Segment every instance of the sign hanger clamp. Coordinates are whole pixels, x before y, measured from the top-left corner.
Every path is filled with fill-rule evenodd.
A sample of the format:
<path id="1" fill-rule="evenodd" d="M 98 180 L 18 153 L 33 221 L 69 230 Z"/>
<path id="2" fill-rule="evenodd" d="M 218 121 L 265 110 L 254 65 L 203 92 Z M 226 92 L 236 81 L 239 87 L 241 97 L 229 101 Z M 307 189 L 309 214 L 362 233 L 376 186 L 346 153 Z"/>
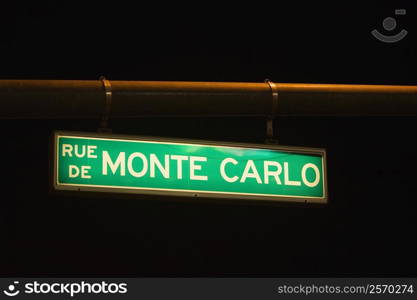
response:
<path id="1" fill-rule="evenodd" d="M 101 81 L 105 92 L 105 106 L 102 114 L 101 117 L 100 126 L 99 124 L 98 132 L 103 133 L 112 133 L 112 129 L 108 127 L 108 123 L 110 116 L 111 112 L 112 98 L 112 89 L 110 81 L 105 78 L 104 76 L 100 76 L 99 80 Z"/>
<path id="2" fill-rule="evenodd" d="M 268 117 L 267 115 L 266 126 L 266 138 L 265 143 L 268 144 L 278 144 L 278 140 L 274 138 L 273 126 L 274 114 L 276 114 L 278 107 L 278 89 L 276 84 L 270 80 L 269 79 L 265 79 L 265 83 L 270 87 L 272 94 L 272 104 L 271 113 Z"/>

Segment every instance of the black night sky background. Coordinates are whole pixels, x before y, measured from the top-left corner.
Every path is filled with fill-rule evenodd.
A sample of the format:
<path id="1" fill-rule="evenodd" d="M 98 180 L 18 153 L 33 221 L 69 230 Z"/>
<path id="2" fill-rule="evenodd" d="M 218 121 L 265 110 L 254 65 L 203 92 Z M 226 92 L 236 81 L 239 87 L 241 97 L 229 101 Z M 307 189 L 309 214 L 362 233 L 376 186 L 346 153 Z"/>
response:
<path id="1" fill-rule="evenodd" d="M 417 276 L 417 152 L 416 147 L 417 117 L 281 117 L 276 120 L 274 129 L 281 145 L 327 148 L 328 181 L 330 202 L 324 206 L 307 206 L 200 202 L 168 197 L 143 197 L 124 199 L 116 197 L 57 196 L 49 193 L 49 139 L 53 130 L 96 131 L 100 120 L 1 120 L 0 162 L 1 167 L 0 222 L 0 276 L 243 276 L 247 277 L 316 276 Z M 305 4 L 300 2 L 252 3 L 227 7 L 223 4 L 202 2 L 186 5 L 159 3 L 154 5 L 99 2 L 88 7 L 56 2 L 50 4 L 28 3 L 3 6 L 0 11 L 0 79 L 70 79 L 97 80 L 102 74 L 111 80 L 262 82 L 266 77 L 276 82 L 417 85 L 417 7 L 410 1 L 371 1 L 359 3 L 341 1 L 331 4 Z M 113 133 L 256 143 L 262 143 L 265 138 L 265 118 L 145 118 L 110 121 Z M 408 36 L 398 43 L 388 44 L 376 40 L 370 33 L 374 28 L 388 35 L 381 22 L 391 16 L 397 19 L 396 33 L 402 29 L 408 30 Z M 406 16 L 394 16 L 397 8 L 407 9 Z"/>

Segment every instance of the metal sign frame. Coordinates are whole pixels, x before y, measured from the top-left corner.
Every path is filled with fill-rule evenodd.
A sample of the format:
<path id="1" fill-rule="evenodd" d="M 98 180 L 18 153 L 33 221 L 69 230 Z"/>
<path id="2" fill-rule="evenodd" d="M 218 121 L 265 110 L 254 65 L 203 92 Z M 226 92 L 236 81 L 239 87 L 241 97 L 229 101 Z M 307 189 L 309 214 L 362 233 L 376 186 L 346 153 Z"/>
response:
<path id="1" fill-rule="evenodd" d="M 201 140 L 142 136 L 88 132 L 60 131 L 54 131 L 53 135 L 52 152 L 53 167 L 52 172 L 52 187 L 53 191 L 92 192 L 120 194 L 154 195 L 188 197 L 197 197 L 242 200 L 256 200 L 286 202 L 303 203 L 315 203 L 326 204 L 328 201 L 327 168 L 326 150 L 321 148 L 313 148 L 286 146 L 271 144 L 260 144 L 212 141 Z M 77 184 L 63 184 L 58 182 L 58 137 L 66 137 L 104 139 L 127 141 L 138 141 L 167 143 L 192 145 L 235 147 L 253 149 L 263 149 L 276 150 L 291 153 L 316 155 L 322 157 L 323 183 L 323 197 L 301 197 L 295 196 L 240 193 L 232 192 L 219 192 L 188 190 L 148 188 L 126 187 L 113 187 L 93 185 Z"/>

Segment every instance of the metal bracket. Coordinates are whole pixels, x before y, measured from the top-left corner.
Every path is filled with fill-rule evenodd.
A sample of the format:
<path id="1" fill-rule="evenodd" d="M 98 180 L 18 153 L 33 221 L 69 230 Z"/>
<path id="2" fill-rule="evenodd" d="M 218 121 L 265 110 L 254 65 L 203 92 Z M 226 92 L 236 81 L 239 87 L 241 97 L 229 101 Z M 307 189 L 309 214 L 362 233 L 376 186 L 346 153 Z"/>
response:
<path id="1" fill-rule="evenodd" d="M 109 80 L 108 80 L 103 76 L 102 76 L 98 79 L 102 82 L 105 92 L 105 105 L 104 110 L 101 117 L 100 125 L 98 129 L 98 132 L 107 133 L 111 133 L 112 129 L 108 127 L 108 121 L 110 116 L 112 100 L 112 93 L 111 84 Z"/>
<path id="2" fill-rule="evenodd" d="M 272 94 L 272 104 L 271 113 L 268 117 L 267 115 L 266 128 L 266 138 L 265 143 L 272 144 L 278 144 L 278 140 L 274 139 L 273 124 L 274 115 L 276 114 L 278 107 L 278 89 L 275 83 L 269 80 L 270 79 L 265 79 L 264 83 L 267 83 L 271 90 Z"/>

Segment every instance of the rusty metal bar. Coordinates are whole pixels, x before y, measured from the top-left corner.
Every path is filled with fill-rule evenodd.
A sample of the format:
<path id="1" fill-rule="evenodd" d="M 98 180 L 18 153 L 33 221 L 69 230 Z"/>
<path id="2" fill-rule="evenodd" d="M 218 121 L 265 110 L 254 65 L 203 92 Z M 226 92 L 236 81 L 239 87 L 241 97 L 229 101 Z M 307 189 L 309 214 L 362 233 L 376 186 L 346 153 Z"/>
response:
<path id="1" fill-rule="evenodd" d="M 417 116 L 417 86 L 350 85 L 328 84 L 300 84 L 276 83 L 279 96 L 279 109 L 275 112 L 271 112 L 272 102 L 271 87 L 266 83 L 181 82 L 133 81 L 111 81 L 112 97 L 111 118 L 181 116 L 201 117 L 222 116 L 271 116 L 271 113 L 276 116 Z M 100 118 L 106 103 L 106 95 L 101 81 L 53 80 L 0 80 L 0 119 L 19 119 Z"/>

